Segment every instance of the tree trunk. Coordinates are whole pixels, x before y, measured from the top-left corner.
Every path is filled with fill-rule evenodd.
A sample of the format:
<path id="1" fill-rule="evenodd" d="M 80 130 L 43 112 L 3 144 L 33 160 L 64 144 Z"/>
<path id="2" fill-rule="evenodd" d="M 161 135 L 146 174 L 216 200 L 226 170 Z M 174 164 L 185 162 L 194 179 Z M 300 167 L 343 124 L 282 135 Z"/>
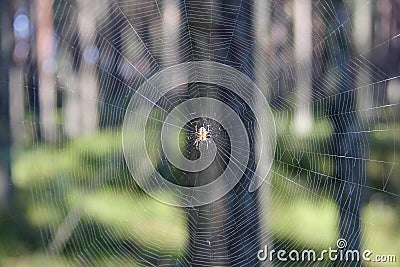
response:
<path id="1" fill-rule="evenodd" d="M 40 129 L 42 138 L 45 142 L 52 143 L 56 142 L 56 83 L 55 76 L 56 66 L 54 46 L 53 8 L 53 0 L 36 0 L 36 9 L 37 31 L 36 42 L 37 40 L 37 56 L 39 79 L 39 95 L 40 117 Z"/>
<path id="2" fill-rule="evenodd" d="M 10 29 L 11 29 L 11 20 L 10 15 L 11 11 L 9 1 L 3 0 L 0 3 L 1 8 L 0 11 L 0 22 L 2 26 L 0 29 L 0 82 L 0 158 L 0 211 L 4 211 L 11 212 L 13 205 L 13 187 L 11 178 L 10 157 L 10 144 L 11 140 L 10 133 L 9 99 L 9 68 L 11 61 L 12 37 Z"/>
<path id="3" fill-rule="evenodd" d="M 259 262 L 257 258 L 257 253 L 260 248 L 260 229 L 259 206 L 257 192 L 249 192 L 248 189 L 255 169 L 254 162 L 254 143 L 250 141 L 249 164 L 245 172 L 236 186 L 222 198 L 207 205 L 189 209 L 188 225 L 190 234 L 189 246 L 189 261 L 192 266 L 259 266 Z M 197 34 L 192 36 L 193 54 L 193 60 L 212 60 L 238 68 L 252 78 L 254 77 L 253 62 L 254 45 L 253 34 L 253 18 L 252 14 L 253 8 L 253 1 L 229 0 L 225 1 L 201 2 L 207 4 L 204 8 L 219 13 L 211 14 L 211 18 L 202 17 L 202 21 L 215 21 L 215 23 L 205 23 L 199 26 L 191 25 L 195 29 Z M 244 103 L 239 99 L 226 90 L 223 95 L 231 100 L 219 99 L 234 109 L 244 122 Z M 218 174 L 226 163 L 223 159 L 217 159 L 207 172 L 195 174 L 199 180 L 206 181 L 214 174 Z M 247 118 L 246 123 L 248 135 L 254 125 L 254 120 Z M 221 144 L 220 149 L 228 149 L 228 144 Z M 245 49 L 246 53 L 237 54 L 238 49 Z M 209 86 L 210 94 L 217 89 Z M 221 23 L 225 19 L 235 24 Z M 224 88 L 217 88 L 218 92 L 223 92 Z M 212 33 L 206 28 L 212 26 Z M 227 36 L 231 36 L 232 32 L 232 36 L 227 43 Z M 186 7 L 190 6 L 186 0 Z M 199 33 L 200 30 L 205 32 Z"/>
<path id="4" fill-rule="evenodd" d="M 311 76 L 312 72 L 311 68 L 312 56 L 312 11 L 311 0 L 296 0 L 294 3 L 294 46 L 296 70 L 296 107 L 294 121 L 295 133 L 300 135 L 308 133 L 311 129 L 313 121 L 312 104 L 312 78 Z"/>
<path id="5" fill-rule="evenodd" d="M 163 41 L 163 50 L 162 67 L 165 68 L 179 63 L 179 43 L 180 23 L 179 0 L 163 0 Z"/>
<path id="6" fill-rule="evenodd" d="M 348 44 L 351 43 L 346 34 L 349 29 L 342 28 L 341 24 L 348 20 L 345 4 L 341 1 L 337 0 L 334 4 L 337 20 L 333 21 L 330 30 L 331 31 L 337 30 L 335 41 L 330 48 L 330 54 L 331 60 L 335 63 L 332 67 L 338 69 L 338 92 L 335 99 L 333 113 L 330 117 L 334 126 L 333 148 L 332 155 L 337 155 L 336 170 L 336 175 L 339 179 L 337 193 L 337 199 L 340 210 L 339 232 L 341 237 L 347 241 L 346 249 L 360 249 L 360 210 L 362 187 L 365 180 L 365 163 L 362 159 L 365 152 L 365 138 L 361 132 L 357 109 L 356 105 L 357 101 L 355 91 L 355 80 L 354 67 L 351 62 L 352 56 L 352 52 Z M 360 262 L 349 264 L 351 266 L 359 266 Z"/>
<path id="7" fill-rule="evenodd" d="M 188 229 L 190 234 L 189 247 L 190 266 L 229 266 L 228 243 L 224 230 L 226 227 L 226 219 L 225 217 L 227 212 L 225 199 L 222 198 L 212 203 L 206 205 L 188 209 Z M 204 31 L 202 34 L 194 34 L 191 36 L 193 49 L 192 54 L 195 58 L 191 60 L 210 60 L 209 56 L 214 57 L 211 51 L 209 54 L 211 41 L 209 33 L 214 25 L 208 24 L 198 25 L 189 21 L 191 27 Z M 216 159 L 209 168 L 199 173 L 193 173 L 189 174 L 189 180 L 199 180 L 208 183 L 221 172 L 220 167 L 224 164 L 220 159 Z M 212 2 L 206 1 L 202 3 L 202 8 L 212 10 L 214 10 L 203 17 L 205 21 L 211 21 L 211 18 L 216 16 L 217 12 L 218 1 Z M 210 92 L 215 89 L 210 87 L 206 89 Z M 193 155 L 193 147 L 187 148 L 192 150 L 190 154 Z M 190 4 L 184 3 L 189 8 Z M 193 12 L 188 8 L 188 13 Z M 191 95 L 190 88 L 188 94 Z"/>
<path id="8" fill-rule="evenodd" d="M 254 34 L 255 38 L 254 59 L 254 76 L 255 84 L 264 94 L 268 101 L 272 96 L 272 88 L 269 84 L 270 78 L 270 71 L 268 67 L 270 63 L 269 59 L 267 57 L 267 50 L 270 43 L 269 34 L 271 15 L 268 11 L 271 7 L 271 0 L 255 0 L 253 11 L 254 15 L 253 22 L 255 30 Z M 271 196 L 271 189 L 269 183 L 265 183 L 258 189 L 260 193 L 259 196 L 260 207 L 262 208 L 270 206 Z M 260 228 L 264 233 L 270 231 L 269 226 L 270 225 L 269 220 L 263 211 L 261 211 Z M 260 240 L 262 245 L 266 245 L 270 248 L 272 248 L 272 240 L 268 235 L 263 235 Z M 257 101 L 255 109 L 257 113 L 265 112 L 264 107 L 259 103 Z M 261 266 L 272 266 L 272 262 L 262 261 Z M 256 138 L 256 147 L 260 140 L 258 135 Z"/>
<path id="9" fill-rule="evenodd" d="M 92 1 L 88 0 L 78 0 L 78 7 L 80 14 L 78 19 L 79 39 L 82 52 L 83 55 L 80 62 L 79 79 L 80 118 L 81 121 L 80 126 L 81 134 L 88 135 L 92 134 L 98 129 L 98 84 L 96 63 L 98 59 L 98 49 L 95 42 L 97 22 L 97 10 Z"/>
<path id="10" fill-rule="evenodd" d="M 372 117 L 374 112 L 372 108 L 374 105 L 374 85 L 372 85 L 372 67 L 370 64 L 371 57 L 370 52 L 372 44 L 372 32 L 373 28 L 372 23 L 373 20 L 372 15 L 372 2 L 368 1 L 366 2 L 362 0 L 353 0 L 353 6 L 352 10 L 353 18 L 353 39 L 356 49 L 356 53 L 362 55 L 362 58 L 368 60 L 359 66 L 358 65 L 355 88 L 361 88 L 362 94 L 358 94 L 357 100 L 359 109 L 361 110 L 366 120 L 370 120 Z"/>

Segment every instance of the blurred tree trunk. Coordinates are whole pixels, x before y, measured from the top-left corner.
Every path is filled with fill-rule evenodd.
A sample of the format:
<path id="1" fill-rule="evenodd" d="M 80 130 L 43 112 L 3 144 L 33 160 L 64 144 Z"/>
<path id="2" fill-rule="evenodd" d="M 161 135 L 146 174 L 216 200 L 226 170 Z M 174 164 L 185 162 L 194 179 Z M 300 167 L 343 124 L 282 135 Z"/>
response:
<path id="1" fill-rule="evenodd" d="M 161 62 L 161 67 L 164 69 L 171 66 L 178 64 L 180 61 L 180 50 L 179 41 L 181 29 L 181 16 L 179 8 L 179 0 L 164 0 L 162 9 L 163 11 L 163 24 L 163 38 L 161 46 L 163 47 Z M 187 90 L 187 86 L 178 86 L 170 91 L 175 94 L 184 94 Z M 177 77 L 171 77 L 174 81 Z"/>
<path id="2" fill-rule="evenodd" d="M 355 87 L 360 89 L 361 94 L 357 96 L 358 107 L 362 112 L 366 120 L 370 120 L 373 115 L 374 111 L 372 108 L 374 105 L 374 96 L 373 92 L 374 86 L 372 83 L 372 69 L 370 65 L 371 59 L 370 51 L 372 47 L 372 32 L 373 28 L 372 24 L 373 20 L 372 15 L 372 1 L 353 0 L 352 14 L 353 18 L 353 23 L 352 21 L 353 29 L 352 31 L 353 35 L 353 42 L 354 42 L 357 54 L 361 55 L 363 59 L 368 60 L 364 64 L 360 65 L 357 70 L 356 82 Z"/>
<path id="3" fill-rule="evenodd" d="M 98 5 L 108 5 L 107 1 L 103 1 L 96 4 L 88 0 L 79 0 L 75 3 L 80 16 L 65 17 L 67 22 L 75 25 L 69 28 L 75 28 L 78 30 L 71 32 L 68 31 L 59 33 L 75 47 L 71 50 L 66 46 L 61 58 L 65 66 L 71 64 L 71 67 L 66 67 L 60 66 L 60 81 L 66 89 L 63 101 L 63 110 L 65 119 L 64 126 L 65 134 L 69 137 L 76 137 L 82 135 L 90 135 L 97 131 L 99 124 L 99 112 L 98 108 L 99 94 L 99 84 L 96 65 L 100 56 L 99 49 L 96 44 L 98 8 Z M 110 114 L 106 112 L 107 118 L 102 118 L 103 123 L 108 122 Z M 120 65 L 115 64 L 115 69 Z M 113 100 L 107 99 L 108 103 Z M 121 25 L 117 25 L 116 29 Z M 119 73 L 116 69 L 115 73 Z"/>
<path id="4" fill-rule="evenodd" d="M 190 234 L 189 246 L 191 266 L 260 266 L 257 257 L 257 252 L 260 248 L 260 213 L 257 192 L 250 193 L 248 189 L 255 169 L 254 160 L 254 143 L 250 142 L 249 165 L 239 182 L 229 193 L 220 199 L 207 205 L 189 209 L 188 225 Z M 253 1 L 227 0 L 202 2 L 202 10 L 211 10 L 202 19 L 201 25 L 189 25 L 196 29 L 196 35 L 192 35 L 193 55 L 193 60 L 212 60 L 238 68 L 254 79 L 253 53 L 254 45 L 253 34 L 253 15 Z M 223 99 L 224 103 L 232 107 L 245 123 L 249 135 L 255 122 L 248 117 L 244 118 L 244 103 L 230 92 L 222 88 L 218 88 L 220 95 L 223 89 L 225 96 L 232 100 Z M 207 182 L 212 177 L 218 176 L 226 165 L 224 159 L 216 158 L 215 162 L 206 171 L 196 174 L 197 178 Z M 220 149 L 227 149 L 229 144 L 221 144 Z M 210 93 L 215 93 L 215 87 L 209 86 Z M 235 23 L 217 23 L 219 21 L 231 21 Z M 215 24 L 206 23 L 214 18 Z M 201 36 L 197 41 L 193 36 Z M 194 11 L 188 9 L 188 13 Z M 187 7 L 191 6 L 186 2 Z"/>
<path id="5" fill-rule="evenodd" d="M 37 30 L 36 43 L 39 80 L 39 94 L 40 116 L 40 127 L 42 139 L 46 142 L 53 143 L 56 141 L 56 84 L 55 73 L 56 69 L 54 41 L 53 10 L 53 0 L 36 0 L 36 10 Z"/>
<path id="6" fill-rule="evenodd" d="M 254 59 L 255 61 L 254 69 L 255 77 L 254 75 L 255 82 L 258 87 L 267 97 L 269 100 L 271 93 L 269 88 L 263 88 L 268 85 L 269 75 L 269 70 L 264 66 L 268 65 L 265 63 L 266 59 L 268 46 L 270 41 L 269 39 L 270 15 L 270 10 L 271 0 L 254 0 L 254 7 L 252 11 L 254 14 L 254 22 L 253 22 L 255 29 L 255 48 L 254 46 L 255 54 L 259 56 Z"/>
<path id="7" fill-rule="evenodd" d="M 312 76 L 311 78 L 312 70 L 312 9 L 311 0 L 294 0 L 294 47 L 296 70 L 296 108 L 294 116 L 294 123 L 295 133 L 300 134 L 307 134 L 311 129 L 313 121 L 312 102 Z"/>
<path id="8" fill-rule="evenodd" d="M 338 178 L 337 199 L 340 209 L 340 215 L 339 228 L 340 238 L 344 238 L 347 242 L 347 249 L 360 249 L 360 211 L 362 187 L 365 180 L 365 162 L 361 159 L 364 157 L 366 140 L 361 131 L 360 126 L 357 109 L 357 98 L 355 90 L 355 81 L 354 64 L 351 60 L 353 56 L 353 52 L 351 48 L 351 37 L 347 35 L 349 29 L 343 26 L 348 19 L 348 15 L 344 1 L 340 0 L 336 0 L 334 3 L 336 18 L 331 24 L 328 32 L 336 32 L 332 45 L 329 47 L 330 51 L 330 58 L 333 63 L 332 68 L 337 68 L 338 90 L 334 102 L 331 119 L 334 126 L 333 146 L 335 150 L 330 154 L 338 156 L 336 162 L 336 174 Z M 361 263 L 349 263 L 348 266 L 359 266 Z"/>
<path id="9" fill-rule="evenodd" d="M 11 23 L 11 18 L 10 16 L 11 12 L 9 0 L 1 0 L 0 3 L 1 8 L 0 11 L 0 22 L 2 26 L 0 28 L 0 86 L 0 211 L 6 211 L 11 212 L 13 209 L 13 189 L 11 177 L 10 156 L 10 144 L 11 140 L 10 133 L 9 99 L 9 69 L 11 62 L 12 46 Z"/>
<path id="10" fill-rule="evenodd" d="M 376 10 L 372 15 L 374 20 L 373 29 L 373 54 L 369 55 L 373 58 L 373 63 L 379 67 L 379 72 L 375 71 L 371 72 L 374 84 L 374 106 L 382 106 L 388 104 L 395 104 L 399 103 L 400 97 L 397 95 L 400 90 L 400 78 L 392 79 L 400 74 L 400 38 L 396 37 L 400 34 L 400 25 L 399 21 L 400 11 L 400 0 L 381 0 L 376 2 Z M 378 82 L 384 80 L 387 79 L 387 82 Z M 395 114 L 399 114 L 399 112 L 395 112 Z"/>
<path id="11" fill-rule="evenodd" d="M 229 266 L 228 241 L 225 235 L 226 221 L 226 203 L 224 197 L 212 203 L 206 205 L 188 209 L 188 227 L 190 235 L 189 245 L 190 257 L 189 261 L 191 266 Z M 210 57 L 215 57 L 210 52 L 211 41 L 209 32 L 211 31 L 214 25 L 210 23 L 203 23 L 199 24 L 188 21 L 190 27 L 195 28 L 203 33 L 191 35 L 192 41 L 193 51 L 191 52 L 193 56 L 192 60 L 210 60 Z M 216 158 L 210 167 L 199 173 L 189 173 L 189 180 L 200 180 L 204 183 L 209 183 L 222 172 L 221 167 L 225 164 L 220 158 Z M 201 8 L 205 10 L 210 10 L 210 12 L 204 15 L 203 20 L 209 22 L 218 14 L 218 1 L 204 1 Z M 194 155 L 195 148 L 187 147 L 191 151 L 190 155 Z M 195 11 L 190 9 L 190 4 L 186 4 L 189 13 Z M 210 92 L 215 89 L 211 87 L 206 90 Z M 197 2 L 197 6 L 201 3 Z"/>
<path id="12" fill-rule="evenodd" d="M 14 35 L 14 40 L 13 63 L 10 67 L 10 89 L 9 96 L 10 100 L 11 140 L 12 146 L 17 149 L 23 145 L 25 136 L 24 135 L 24 129 L 23 124 L 25 109 L 24 86 L 29 86 L 25 82 L 24 77 L 27 71 L 26 69 L 27 61 L 31 48 L 31 35 L 30 28 L 32 24 L 31 20 L 29 20 L 29 4 L 27 0 L 19 0 L 13 2 L 14 20 L 26 18 L 28 20 L 20 26 L 21 29 L 17 30 Z"/>
<path id="13" fill-rule="evenodd" d="M 389 81 L 388 84 L 380 82 L 381 80 L 393 77 L 389 62 L 393 55 L 389 53 L 390 51 L 390 41 L 386 42 L 393 36 L 390 32 L 390 23 L 392 7 L 390 1 L 392 0 L 382 0 L 376 2 L 376 12 L 373 7 L 372 15 L 373 23 L 371 29 L 373 37 L 371 47 L 374 47 L 373 53 L 369 55 L 371 57 L 372 61 L 380 70 L 378 73 L 372 72 L 372 80 L 376 93 L 374 97 L 376 105 L 384 105 L 390 103 L 390 100 L 386 98 L 386 88 L 394 81 Z M 399 81 L 394 80 L 395 83 Z"/>
<path id="14" fill-rule="evenodd" d="M 23 143 L 24 135 L 24 131 L 22 123 L 24 116 L 24 93 L 23 89 L 24 83 L 24 67 L 22 64 L 18 64 L 10 68 L 10 88 L 13 88 L 10 91 L 10 115 L 11 137 L 11 141 L 14 147 L 21 147 Z"/>
<path id="15" fill-rule="evenodd" d="M 257 137 L 254 132 L 256 123 L 254 115 L 248 116 L 249 115 L 244 106 L 243 102 L 240 98 L 234 97 L 227 104 L 234 108 L 235 112 L 239 115 L 240 119 L 245 125 L 250 145 L 249 152 L 249 159 L 246 170 L 238 183 L 224 198 L 226 202 L 227 215 L 225 228 L 228 244 L 229 266 L 260 266 L 261 262 L 257 259 L 257 253 L 262 246 L 260 238 L 261 234 L 260 226 L 261 220 L 259 215 L 264 213 L 260 208 L 258 195 L 258 191 L 249 192 L 250 183 L 256 171 L 255 142 Z M 227 58 L 222 63 L 226 64 L 239 69 L 253 80 L 255 79 L 254 67 L 255 58 L 254 49 L 256 49 L 254 33 L 254 14 L 253 12 L 254 0 L 245 1 L 237 0 L 227 0 L 222 2 L 232 7 L 236 12 L 226 9 L 221 10 L 220 15 L 230 20 L 235 21 L 234 31 L 228 49 L 223 49 L 219 52 Z M 220 32 L 222 36 L 226 33 L 227 29 L 220 25 Z M 249 107 L 257 112 L 257 106 Z M 257 104 L 257 98 L 253 101 Z"/>
<path id="16" fill-rule="evenodd" d="M 0 0 L 0 21 L 1 25 L 0 30 L 0 114 L 0 213 L 4 212 L 8 214 L 12 229 L 10 231 L 17 230 L 18 235 L 31 246 L 36 244 L 37 239 L 30 226 L 26 221 L 18 209 L 14 194 L 14 185 L 12 180 L 11 165 L 11 156 L 10 154 L 12 141 L 11 132 L 12 123 L 10 113 L 10 91 L 14 90 L 10 81 L 13 75 L 9 72 L 12 67 L 12 55 L 15 55 L 12 50 L 14 41 L 12 34 L 12 19 L 11 14 L 13 14 L 12 9 L 8 0 Z"/>
<path id="17" fill-rule="evenodd" d="M 78 20 L 79 40 L 83 56 L 81 58 L 79 74 L 79 86 L 80 110 L 80 130 L 82 134 L 87 135 L 92 134 L 97 130 L 98 126 L 98 84 L 96 63 L 98 59 L 98 49 L 95 42 L 96 37 L 97 19 L 97 9 L 94 2 L 87 0 L 78 0 L 78 8 L 80 15 Z"/>
<path id="18" fill-rule="evenodd" d="M 180 23 L 179 0 L 164 0 L 163 3 L 163 26 L 163 50 L 162 67 L 165 68 L 179 63 L 179 43 Z"/>
<path id="19" fill-rule="evenodd" d="M 64 126 L 64 132 L 67 137 L 71 138 L 79 136 L 81 130 L 80 127 L 80 113 L 79 90 L 78 91 L 79 85 L 78 75 L 77 71 L 73 69 L 64 71 L 62 68 L 60 71 L 62 79 L 60 81 L 65 89 L 63 100 Z M 70 61 L 69 57 L 65 61 Z"/>
<path id="20" fill-rule="evenodd" d="M 106 42 L 99 46 L 99 63 L 102 67 L 98 68 L 99 85 L 98 92 L 100 101 L 108 103 L 114 106 L 120 105 L 120 96 L 124 89 L 126 82 L 133 74 L 127 71 L 125 65 L 127 64 L 123 56 L 124 54 L 123 45 L 130 42 L 135 35 L 124 32 L 131 18 L 123 9 L 118 1 L 105 0 L 104 3 L 108 6 L 107 20 L 99 20 L 100 24 L 108 22 L 109 26 L 104 28 L 104 26 L 99 26 L 100 34 L 111 43 Z M 99 111 L 99 127 L 115 127 L 120 125 L 124 116 L 124 109 L 111 109 L 107 107 L 102 107 Z M 112 82 L 113 84 L 113 90 L 109 90 L 109 79 L 101 79 L 100 77 L 109 76 L 110 71 L 114 77 Z M 139 6 L 137 10 L 144 12 Z M 108 29 L 112 26 L 112 30 Z M 135 65 L 135 61 L 131 63 Z M 126 19 L 124 16 L 126 13 Z"/>
<path id="21" fill-rule="evenodd" d="M 254 16 L 253 20 L 255 41 L 254 48 L 254 54 L 256 55 L 254 58 L 254 78 L 256 86 L 263 92 L 268 101 L 272 96 L 272 87 L 270 87 L 269 82 L 271 77 L 269 67 L 270 61 L 267 57 L 267 51 L 270 43 L 269 32 L 271 16 L 271 0 L 255 0 L 253 10 Z M 258 189 L 260 193 L 259 196 L 260 207 L 269 207 L 271 199 L 270 200 L 271 192 L 269 183 L 265 183 Z M 260 228 L 264 232 L 270 231 L 269 226 L 270 225 L 269 220 L 266 215 L 269 213 L 261 211 Z M 260 240 L 262 245 L 267 245 L 271 250 L 272 246 L 272 239 L 266 235 Z M 262 105 L 257 102 L 255 109 L 258 114 L 265 111 Z M 272 266 L 272 262 L 263 261 L 261 266 Z M 256 144 L 260 142 L 259 135 L 256 138 Z"/>
<path id="22" fill-rule="evenodd" d="M 400 34 L 400 23 L 398 22 L 400 14 L 400 0 L 390 0 L 389 8 L 391 9 L 390 20 L 390 33 L 389 38 L 392 38 L 389 42 L 389 55 L 390 55 L 388 64 L 388 68 L 390 71 L 390 77 L 399 75 L 400 71 L 400 38 L 394 38 L 393 37 Z"/>

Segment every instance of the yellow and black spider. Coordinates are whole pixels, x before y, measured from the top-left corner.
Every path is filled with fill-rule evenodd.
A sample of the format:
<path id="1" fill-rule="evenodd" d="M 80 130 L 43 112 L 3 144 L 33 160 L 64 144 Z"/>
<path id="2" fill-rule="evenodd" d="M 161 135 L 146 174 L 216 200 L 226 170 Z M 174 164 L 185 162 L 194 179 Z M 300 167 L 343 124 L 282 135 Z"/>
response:
<path id="1" fill-rule="evenodd" d="M 209 140 L 211 137 L 211 131 L 208 124 L 207 128 L 203 126 L 198 130 L 196 124 L 195 129 L 195 131 L 196 139 L 194 143 L 196 146 L 197 149 L 198 147 L 200 142 L 206 142 L 208 149 Z"/>

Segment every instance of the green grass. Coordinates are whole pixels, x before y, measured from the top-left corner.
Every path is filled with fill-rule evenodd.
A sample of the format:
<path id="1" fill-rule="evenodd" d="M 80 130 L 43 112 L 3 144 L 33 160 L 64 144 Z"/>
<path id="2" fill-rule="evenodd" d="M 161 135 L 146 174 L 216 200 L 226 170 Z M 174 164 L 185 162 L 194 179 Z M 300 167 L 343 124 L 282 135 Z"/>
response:
<path id="1" fill-rule="evenodd" d="M 104 131 L 89 137 L 84 137 L 68 142 L 61 146 L 49 146 L 41 145 L 22 151 L 18 151 L 14 153 L 14 162 L 12 167 L 13 177 L 13 181 L 18 188 L 30 187 L 38 181 L 45 179 L 56 179 L 64 174 L 84 172 L 90 166 L 98 167 L 111 160 L 110 156 L 122 154 L 121 132 L 108 131 Z M 83 175 L 75 175 L 81 177 Z"/>
<path id="2" fill-rule="evenodd" d="M 317 205 L 314 201 L 305 199 L 300 197 L 293 203 L 286 205 L 281 203 L 273 205 L 273 208 L 265 212 L 265 213 L 269 218 L 271 229 L 276 237 L 291 242 L 297 242 L 301 240 L 299 246 L 303 246 L 318 250 L 334 245 L 338 237 L 337 230 L 338 209 L 333 201 L 327 200 L 320 201 Z"/>
<path id="3" fill-rule="evenodd" d="M 40 267 L 62 267 L 73 266 L 73 260 L 66 257 L 53 257 L 49 259 L 48 255 L 42 252 L 33 252 L 29 254 L 18 256 L 13 256 L 0 258 L 0 266 L 7 266 L 30 267 L 35 266 Z"/>
<path id="4" fill-rule="evenodd" d="M 363 230 L 363 233 L 365 237 L 364 241 L 362 245 L 364 249 L 369 249 L 376 255 L 397 255 L 397 263 L 370 263 L 369 266 L 399 266 L 400 258 L 400 231 L 399 210 L 392 206 L 384 203 L 378 200 L 374 200 L 364 207 L 361 214 Z"/>
<path id="5" fill-rule="evenodd" d="M 71 197 L 71 206 L 79 206 L 82 210 L 82 219 L 93 220 L 105 226 L 115 232 L 116 238 L 123 239 L 130 238 L 135 240 L 136 243 L 144 247 L 172 247 L 176 248 L 176 253 L 184 247 L 186 240 L 185 218 L 182 210 L 174 207 L 165 205 L 149 197 L 138 197 L 133 195 L 128 192 L 117 192 L 107 189 L 103 189 L 93 193 L 85 194 L 79 193 L 79 198 L 75 197 Z"/>

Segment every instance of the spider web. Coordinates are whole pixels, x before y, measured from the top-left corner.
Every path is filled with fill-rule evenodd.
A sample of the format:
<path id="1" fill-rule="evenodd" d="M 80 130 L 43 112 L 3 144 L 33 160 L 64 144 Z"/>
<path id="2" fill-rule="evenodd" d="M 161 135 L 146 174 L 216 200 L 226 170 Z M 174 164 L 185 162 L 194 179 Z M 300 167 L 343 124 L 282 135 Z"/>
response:
<path id="1" fill-rule="evenodd" d="M 288 248 L 306 249 L 316 244 L 306 242 L 301 236 L 304 229 L 290 221 L 290 214 L 280 216 L 280 212 L 295 212 L 299 202 L 323 211 L 316 217 L 335 219 L 328 223 L 339 229 L 333 237 L 325 229 L 315 229 L 318 245 L 335 247 L 337 238 L 353 231 L 357 224 L 372 225 L 358 214 L 364 197 L 379 193 L 385 198 L 399 199 L 392 172 L 399 167 L 396 150 L 398 99 L 389 103 L 380 98 L 377 92 L 399 76 L 386 73 L 369 59 L 375 53 L 399 36 L 393 35 L 361 52 L 353 45 L 351 31 L 355 28 L 354 18 L 359 10 L 349 10 L 350 2 L 338 11 L 336 3 L 331 1 L 312 1 L 312 15 L 315 20 L 312 35 L 312 67 L 313 77 L 311 93 L 298 90 L 296 72 L 307 75 L 307 67 L 298 65 L 294 59 L 295 47 L 292 32 L 294 4 L 289 1 L 254 1 L 253 5 L 245 1 L 125 1 L 104 1 L 88 4 L 96 23 L 92 24 L 74 1 L 55 1 L 54 13 L 59 70 L 57 74 L 59 96 L 80 94 L 71 84 L 73 79 L 63 70 L 80 71 L 82 75 L 94 75 L 81 67 L 79 62 L 86 60 L 95 66 L 99 84 L 99 94 L 93 99 L 100 113 L 100 123 L 108 135 L 121 137 L 121 125 L 127 112 L 132 112 L 146 122 L 144 137 L 130 131 L 133 140 L 145 140 L 146 151 L 135 151 L 132 157 L 140 162 L 144 153 L 148 153 L 153 167 L 169 182 L 189 187 L 199 186 L 212 182 L 226 169 L 232 153 L 238 146 L 231 139 L 221 122 L 205 117 L 189 118 L 185 109 L 179 110 L 181 117 L 174 117 L 178 121 L 186 120 L 177 135 L 181 152 L 189 159 L 198 159 L 201 153 L 211 153 L 205 143 L 195 146 L 196 130 L 203 126 L 210 129 L 209 140 L 217 149 L 215 161 L 210 168 L 216 171 L 187 172 L 173 165 L 165 156 L 162 148 L 161 129 L 172 110 L 185 101 L 203 97 L 221 100 L 236 112 L 245 126 L 250 143 L 257 143 L 257 134 L 266 132 L 255 119 L 251 107 L 236 94 L 221 86 L 200 82 L 193 82 L 175 87 L 155 102 L 143 94 L 141 101 L 152 107 L 149 116 L 141 116 L 141 110 L 128 110 L 129 103 L 139 86 L 164 69 L 181 63 L 197 61 L 215 61 L 232 67 L 252 78 L 268 100 L 273 113 L 277 136 L 273 165 L 264 183 L 255 193 L 258 197 L 257 204 L 240 202 L 249 189 L 241 182 L 226 196 L 207 206 L 181 208 L 159 203 L 143 191 L 131 176 L 123 156 L 121 138 L 101 140 L 95 147 L 87 140 L 76 144 L 73 152 L 62 145 L 44 150 L 63 156 L 62 167 L 84 162 L 81 167 L 54 174 L 51 178 L 36 181 L 32 186 L 32 205 L 40 208 L 50 202 L 57 219 L 46 221 L 41 228 L 43 246 L 51 260 L 61 253 L 71 257 L 74 265 L 81 265 L 200 266 L 221 265 L 254 266 L 258 260 L 255 256 L 243 255 L 246 241 L 251 247 L 269 245 L 275 249 Z M 293 128 L 298 109 L 313 113 L 313 125 L 307 134 L 298 136 Z M 386 156 L 369 152 L 372 140 L 390 135 L 393 139 Z M 86 48 L 80 47 L 77 32 L 80 21 L 97 35 Z M 258 240 L 250 240 L 241 235 L 235 236 L 242 226 L 258 221 Z M 363 244 L 372 238 L 373 230 L 350 234 L 349 244 L 356 246 L 359 239 Z M 244 153 L 250 155 L 244 177 L 253 177 L 257 161 L 253 147 Z M 381 170 L 378 180 L 368 181 L 368 165 Z M 236 217 L 235 207 L 250 209 L 251 216 Z M 27 120 L 24 127 L 34 130 L 36 122 Z M 160 191 L 163 199 L 174 198 L 174 194 Z M 143 169 L 143 177 L 151 175 L 154 169 Z M 229 125 L 235 125 L 236 119 L 226 116 Z M 371 1 L 364 1 L 358 8 L 363 9 Z M 232 260 L 227 253 L 237 251 Z M 34 86 L 27 85 L 27 90 L 37 90 Z M 152 89 L 152 97 L 160 93 Z M 73 62 L 64 67 L 61 62 Z M 290 263 L 278 262 L 279 267 Z M 311 105 L 307 104 L 303 99 L 310 99 Z M 274 222 L 275 217 L 283 218 L 278 222 Z M 258 22 L 253 31 L 251 24 Z M 372 94 L 372 104 L 367 101 Z M 295 227 L 290 233 L 287 227 Z"/>

